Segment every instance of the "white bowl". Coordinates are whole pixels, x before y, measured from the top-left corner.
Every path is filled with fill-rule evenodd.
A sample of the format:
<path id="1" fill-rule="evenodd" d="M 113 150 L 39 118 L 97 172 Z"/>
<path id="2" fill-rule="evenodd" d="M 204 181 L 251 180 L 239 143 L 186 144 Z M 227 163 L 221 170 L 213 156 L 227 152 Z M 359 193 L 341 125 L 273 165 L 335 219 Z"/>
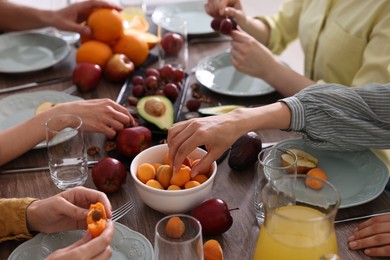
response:
<path id="1" fill-rule="evenodd" d="M 189 189 L 177 190 L 161 190 L 146 185 L 139 180 L 136 175 L 138 166 L 143 163 L 162 163 L 163 161 L 164 154 L 168 152 L 168 147 L 165 143 L 160 145 L 153 146 L 138 154 L 133 160 L 130 167 L 130 172 L 135 184 L 137 191 L 144 203 L 155 210 L 165 214 L 186 213 L 207 199 L 211 191 L 217 170 L 217 165 L 215 161 L 212 165 L 212 173 L 208 180 L 200 185 Z M 199 148 L 198 148 L 188 155 L 190 158 L 195 159 L 202 158 L 207 152 Z"/>

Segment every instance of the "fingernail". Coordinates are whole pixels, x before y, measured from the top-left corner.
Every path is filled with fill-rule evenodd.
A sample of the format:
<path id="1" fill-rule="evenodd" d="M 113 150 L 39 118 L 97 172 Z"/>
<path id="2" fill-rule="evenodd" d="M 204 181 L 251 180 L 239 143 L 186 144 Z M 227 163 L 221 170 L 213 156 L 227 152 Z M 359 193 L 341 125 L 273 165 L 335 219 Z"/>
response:
<path id="1" fill-rule="evenodd" d="M 369 249 L 365 249 L 364 252 L 366 255 L 370 255 L 371 254 L 371 250 Z"/>
<path id="2" fill-rule="evenodd" d="M 358 231 L 358 228 L 356 226 L 355 229 L 352 231 L 354 232 Z"/>
<path id="3" fill-rule="evenodd" d="M 355 240 L 355 236 L 353 235 L 352 235 L 348 237 L 348 241 L 350 241 Z"/>
<path id="4" fill-rule="evenodd" d="M 349 243 L 349 247 L 352 248 L 356 247 L 357 246 L 357 242 L 353 241 Z"/>

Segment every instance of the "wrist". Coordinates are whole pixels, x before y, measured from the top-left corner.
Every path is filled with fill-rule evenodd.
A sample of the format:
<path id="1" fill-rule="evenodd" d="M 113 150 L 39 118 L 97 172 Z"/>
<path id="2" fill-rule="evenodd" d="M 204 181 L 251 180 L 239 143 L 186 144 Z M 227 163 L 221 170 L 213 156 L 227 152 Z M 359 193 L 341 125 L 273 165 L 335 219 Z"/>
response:
<path id="1" fill-rule="evenodd" d="M 30 233 L 32 232 L 39 231 L 38 222 L 39 224 L 39 217 L 37 217 L 38 208 L 39 200 L 34 200 L 27 206 L 26 211 L 26 224 L 27 228 Z"/>

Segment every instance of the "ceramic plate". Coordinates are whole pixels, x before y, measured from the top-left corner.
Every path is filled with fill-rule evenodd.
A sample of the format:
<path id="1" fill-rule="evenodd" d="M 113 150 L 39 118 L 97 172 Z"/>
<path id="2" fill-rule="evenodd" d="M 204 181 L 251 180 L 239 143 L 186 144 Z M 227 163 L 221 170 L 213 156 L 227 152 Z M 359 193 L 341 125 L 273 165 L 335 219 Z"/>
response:
<path id="1" fill-rule="evenodd" d="M 57 91 L 38 91 L 40 92 L 25 93 L 8 96 L 0 100 L 0 131 L 16 125 L 25 121 L 31 118 L 35 115 L 36 108 L 42 103 L 48 101 L 48 102 L 57 103 L 68 102 L 70 101 L 81 100 L 81 98 Z M 39 144 L 34 148 L 39 148 L 46 147 L 46 142 L 43 142 Z"/>
<path id="2" fill-rule="evenodd" d="M 45 259 L 49 254 L 58 249 L 66 247 L 80 239 L 85 231 L 72 231 L 49 234 L 44 234 L 40 233 L 31 239 L 17 247 L 9 257 L 8 260 L 24 259 L 35 260 Z M 112 260 L 124 260 L 128 259 L 137 260 L 149 260 L 153 259 L 153 249 L 151 244 L 147 238 L 140 234 L 119 223 L 115 223 L 115 231 L 113 240 L 111 244 L 113 251 Z"/>
<path id="3" fill-rule="evenodd" d="M 207 14 L 204 10 L 204 1 L 195 1 L 193 2 L 186 2 L 171 4 L 167 4 L 162 6 L 158 6 L 153 13 L 152 17 L 152 21 L 157 25 L 160 18 L 168 14 L 173 14 L 178 16 L 182 18 L 187 21 L 187 33 L 190 35 L 200 35 L 214 33 L 216 32 L 211 28 L 211 23 L 212 17 Z M 170 28 L 163 28 L 167 30 L 170 30 Z"/>
<path id="4" fill-rule="evenodd" d="M 236 70 L 231 63 L 230 56 L 230 52 L 225 52 L 211 57 L 207 57 L 203 59 L 198 63 L 195 74 L 196 79 L 203 85 L 212 91 L 221 94 L 232 96 L 246 97 L 269 94 L 275 91 L 270 85 L 261 79 L 249 76 Z"/>
<path id="5" fill-rule="evenodd" d="M 22 33 L 12 33 L 0 35 L 0 72 L 7 73 L 20 73 L 36 71 L 50 67 L 63 60 L 70 52 L 70 48 L 66 42 L 59 38 L 42 34 L 30 32 L 24 32 Z"/>
<path id="6" fill-rule="evenodd" d="M 329 181 L 334 184 L 340 195 L 341 201 L 340 208 L 345 208 L 359 205 L 370 201 L 376 198 L 382 193 L 389 178 L 389 174 L 387 166 L 370 150 L 354 152 L 343 152 L 318 150 L 306 145 L 303 139 L 291 139 L 277 143 L 276 147 L 295 148 L 303 150 L 317 157 L 319 161 L 318 167 L 323 169 L 327 174 Z"/>

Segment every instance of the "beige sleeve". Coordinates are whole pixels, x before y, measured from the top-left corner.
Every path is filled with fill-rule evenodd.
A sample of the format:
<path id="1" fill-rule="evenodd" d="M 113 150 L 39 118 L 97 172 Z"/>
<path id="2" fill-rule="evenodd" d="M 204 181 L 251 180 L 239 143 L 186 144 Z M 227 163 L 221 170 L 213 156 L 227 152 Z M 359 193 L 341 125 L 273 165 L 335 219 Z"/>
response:
<path id="1" fill-rule="evenodd" d="M 0 243 L 7 240 L 26 239 L 33 237 L 29 232 L 27 227 L 26 214 L 26 209 L 31 203 L 38 199 L 32 198 L 12 198 L 8 199 L 0 199 Z"/>

